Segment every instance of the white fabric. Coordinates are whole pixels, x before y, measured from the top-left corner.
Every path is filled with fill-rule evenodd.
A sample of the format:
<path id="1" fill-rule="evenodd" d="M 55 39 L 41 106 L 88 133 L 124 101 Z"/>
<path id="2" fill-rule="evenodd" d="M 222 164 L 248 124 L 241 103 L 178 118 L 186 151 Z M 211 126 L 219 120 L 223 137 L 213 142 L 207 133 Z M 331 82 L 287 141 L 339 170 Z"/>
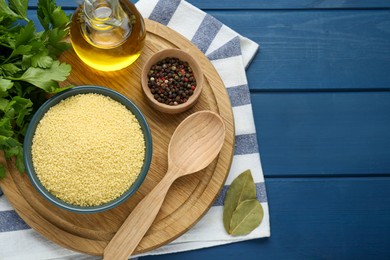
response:
<path id="1" fill-rule="evenodd" d="M 264 209 L 264 218 L 260 226 L 247 236 L 235 237 L 228 235 L 224 230 L 222 221 L 223 209 L 222 203 L 223 197 L 219 198 L 203 218 L 190 230 L 169 244 L 143 255 L 163 254 L 197 249 L 257 238 L 270 236 L 269 214 L 263 175 L 256 137 L 256 130 L 247 85 L 248 85 L 245 69 L 253 58 L 259 48 L 258 44 L 238 34 L 231 29 L 185 1 L 173 0 L 141 0 L 136 3 L 138 9 L 144 17 L 159 19 L 173 29 L 181 33 L 190 40 L 198 43 L 218 71 L 227 89 L 232 102 L 236 134 L 236 150 L 225 188 L 243 171 L 250 169 L 258 188 L 258 197 Z M 61 247 L 49 241 L 27 226 L 19 219 L 3 195 L 0 199 L 0 250 L 0 259 L 101 259 L 96 257 L 84 255 Z M 210 35 L 207 34 L 210 27 Z"/>

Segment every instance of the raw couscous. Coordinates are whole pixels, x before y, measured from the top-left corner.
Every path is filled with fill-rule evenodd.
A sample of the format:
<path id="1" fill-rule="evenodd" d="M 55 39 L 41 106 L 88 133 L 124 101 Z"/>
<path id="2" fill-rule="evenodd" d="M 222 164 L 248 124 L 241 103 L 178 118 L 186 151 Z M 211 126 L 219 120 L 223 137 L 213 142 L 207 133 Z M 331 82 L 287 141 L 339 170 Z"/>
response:
<path id="1" fill-rule="evenodd" d="M 40 121 L 33 137 L 32 152 L 32 160 L 37 176 L 45 188 L 56 197 L 68 203 L 81 206 L 97 206 L 113 200 L 123 194 L 135 181 L 141 170 L 145 155 L 145 140 L 139 123 L 135 116 L 123 105 L 107 96 L 92 94 L 81 94 L 67 98 L 51 108 Z"/>

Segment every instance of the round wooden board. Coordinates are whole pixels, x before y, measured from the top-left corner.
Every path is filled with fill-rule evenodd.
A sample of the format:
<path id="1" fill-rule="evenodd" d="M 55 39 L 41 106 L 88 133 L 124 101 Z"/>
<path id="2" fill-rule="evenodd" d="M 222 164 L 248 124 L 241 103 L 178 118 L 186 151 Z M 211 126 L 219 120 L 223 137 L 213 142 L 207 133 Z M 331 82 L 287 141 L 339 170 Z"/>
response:
<path id="1" fill-rule="evenodd" d="M 8 162 L 8 169 L 7 178 L 0 182 L 1 187 L 11 204 L 27 224 L 46 237 L 62 246 L 77 251 L 94 255 L 102 255 L 105 247 L 126 218 L 138 202 L 161 180 L 167 169 L 167 149 L 170 138 L 177 125 L 186 117 L 194 112 L 202 110 L 210 110 L 219 113 L 225 121 L 226 129 L 226 136 L 224 145 L 219 155 L 210 166 L 200 172 L 178 179 L 171 188 L 154 223 L 137 248 L 135 253 L 145 252 L 161 246 L 173 240 L 191 228 L 209 209 L 223 186 L 231 165 L 234 145 L 234 127 L 232 110 L 226 89 L 218 74 L 210 62 L 192 43 L 176 32 L 158 23 L 145 19 L 147 31 L 146 43 L 141 56 L 134 64 L 125 69 L 115 72 L 98 72 L 84 65 L 73 51 L 69 51 L 63 54 L 59 59 L 72 65 L 73 69 L 66 83 L 76 85 L 97 85 L 109 87 L 118 91 L 130 98 L 140 109 L 144 113 L 151 128 L 153 143 L 153 157 L 150 170 L 144 182 L 136 193 L 119 207 L 102 213 L 94 214 L 78 214 L 66 211 L 55 206 L 46 201 L 32 186 L 26 174 L 19 174 L 12 162 Z M 204 88 L 197 104 L 188 111 L 175 115 L 164 114 L 152 109 L 147 103 L 142 93 L 139 76 L 143 65 L 149 56 L 160 50 L 173 47 L 185 50 L 193 55 L 201 65 L 205 77 Z"/>

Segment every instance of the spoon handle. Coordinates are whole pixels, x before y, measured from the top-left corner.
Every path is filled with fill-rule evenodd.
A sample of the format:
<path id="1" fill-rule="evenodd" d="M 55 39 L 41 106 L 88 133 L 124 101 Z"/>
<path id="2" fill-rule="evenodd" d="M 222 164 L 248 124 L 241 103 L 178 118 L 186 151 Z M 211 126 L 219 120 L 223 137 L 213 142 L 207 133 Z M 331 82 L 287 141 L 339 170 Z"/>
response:
<path id="1" fill-rule="evenodd" d="M 155 187 L 134 209 L 116 233 L 104 250 L 104 259 L 107 260 L 116 259 L 114 260 L 127 259 L 132 254 L 152 224 L 158 213 L 169 189 L 169 188 L 177 176 L 174 172 L 168 170 L 167 174 L 164 177 Z"/>

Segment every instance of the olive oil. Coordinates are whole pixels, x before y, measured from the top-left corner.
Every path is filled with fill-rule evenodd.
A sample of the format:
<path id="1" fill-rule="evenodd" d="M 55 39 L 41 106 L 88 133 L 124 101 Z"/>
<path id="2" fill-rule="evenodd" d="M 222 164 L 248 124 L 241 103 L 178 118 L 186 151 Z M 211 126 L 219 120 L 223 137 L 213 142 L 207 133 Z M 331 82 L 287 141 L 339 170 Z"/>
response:
<path id="1" fill-rule="evenodd" d="M 144 44 L 146 34 L 144 22 L 142 17 L 134 5 L 128 0 L 113 1 L 85 0 L 84 5 L 80 5 L 73 16 L 71 29 L 70 31 L 72 46 L 79 58 L 87 65 L 95 69 L 103 71 L 113 71 L 122 69 L 133 63 L 141 54 Z"/>

